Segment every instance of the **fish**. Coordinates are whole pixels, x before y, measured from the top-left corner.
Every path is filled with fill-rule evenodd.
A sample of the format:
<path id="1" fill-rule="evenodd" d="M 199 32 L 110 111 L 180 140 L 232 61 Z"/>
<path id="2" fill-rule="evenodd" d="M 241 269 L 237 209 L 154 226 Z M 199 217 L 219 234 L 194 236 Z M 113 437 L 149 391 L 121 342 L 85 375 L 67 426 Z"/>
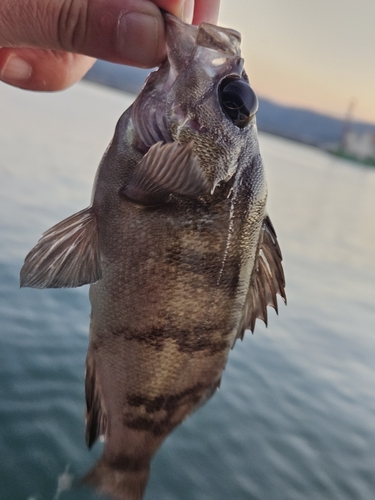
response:
<path id="1" fill-rule="evenodd" d="M 259 149 L 256 119 L 258 100 L 245 71 L 240 47 L 241 36 L 237 31 L 205 23 L 195 26 L 187 24 L 165 12 L 167 57 L 156 71 L 151 72 L 139 95 L 118 121 L 113 138 L 98 167 L 91 205 L 47 230 L 27 256 L 21 271 L 21 286 L 40 288 L 76 287 L 90 283 L 91 318 L 85 380 L 86 404 L 86 441 L 89 448 L 102 436 L 105 442 L 102 456 L 84 480 L 100 492 L 118 500 L 142 500 L 149 476 L 151 459 L 168 435 L 190 414 L 209 399 L 219 386 L 229 353 L 237 339 L 242 339 L 246 330 L 254 331 L 257 317 L 267 323 L 267 305 L 278 311 L 277 295 L 286 301 L 282 256 L 275 231 L 266 209 L 267 187 L 264 168 Z"/>

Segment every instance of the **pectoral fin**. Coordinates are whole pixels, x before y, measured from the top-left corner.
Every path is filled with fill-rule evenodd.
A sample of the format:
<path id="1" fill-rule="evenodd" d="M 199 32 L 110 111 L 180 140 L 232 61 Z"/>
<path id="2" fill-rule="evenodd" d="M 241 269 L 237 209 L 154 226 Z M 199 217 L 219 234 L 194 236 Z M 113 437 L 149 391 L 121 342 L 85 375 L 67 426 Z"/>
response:
<path id="1" fill-rule="evenodd" d="M 143 205 L 150 206 L 156 206 L 167 202 L 171 194 L 175 194 L 187 196 L 196 197 L 209 192 L 210 186 L 205 174 L 201 168 L 198 160 L 193 151 L 193 142 L 181 145 L 176 142 L 166 143 L 158 142 L 149 149 L 137 166 L 133 176 L 128 184 L 121 188 L 120 193 L 130 200 Z"/>
<path id="2" fill-rule="evenodd" d="M 52 288 L 75 287 L 98 281 L 101 277 L 100 257 L 96 216 L 91 207 L 77 213 L 57 224 L 45 232 L 37 244 L 29 253 L 21 270 L 21 276 L 20 283 L 21 287 L 46 288 Z"/>
<path id="3" fill-rule="evenodd" d="M 237 337 L 242 339 L 246 329 L 250 329 L 253 333 L 257 318 L 262 319 L 267 326 L 267 306 L 272 306 L 278 313 L 277 294 L 281 296 L 286 304 L 285 285 L 285 279 L 282 264 L 282 256 L 275 231 L 270 218 L 267 216 L 264 220 L 261 232 L 261 236 L 257 259 L 254 268 L 244 308 L 243 315 Z"/>

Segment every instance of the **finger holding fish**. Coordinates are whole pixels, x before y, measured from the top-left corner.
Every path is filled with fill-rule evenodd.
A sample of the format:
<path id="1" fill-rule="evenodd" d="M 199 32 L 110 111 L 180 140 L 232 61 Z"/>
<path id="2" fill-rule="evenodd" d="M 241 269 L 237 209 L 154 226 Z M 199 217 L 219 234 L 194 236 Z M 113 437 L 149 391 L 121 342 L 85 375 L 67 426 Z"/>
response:
<path id="1" fill-rule="evenodd" d="M 97 58 L 117 63 L 143 67 L 153 67 L 159 65 L 165 57 L 164 23 L 160 8 L 188 22 L 194 18 L 194 22 L 216 22 L 219 8 L 219 0 L 153 0 L 108 0 L 104 2 L 100 0 L 77 0 L 73 2 L 66 0 L 37 0 L 25 3 L 21 0 L 1 0 L 0 5 L 0 80 L 11 85 L 30 90 L 51 91 L 64 89 L 80 80 L 92 66 Z"/>

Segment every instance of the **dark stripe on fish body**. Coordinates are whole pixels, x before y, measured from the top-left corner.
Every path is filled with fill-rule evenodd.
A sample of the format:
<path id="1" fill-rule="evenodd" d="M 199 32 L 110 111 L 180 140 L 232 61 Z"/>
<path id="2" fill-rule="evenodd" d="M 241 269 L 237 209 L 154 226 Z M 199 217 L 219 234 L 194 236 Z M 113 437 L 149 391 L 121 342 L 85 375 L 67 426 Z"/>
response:
<path id="1" fill-rule="evenodd" d="M 161 395 L 153 398 L 139 394 L 131 394 L 127 396 L 127 401 L 130 406 L 137 407 L 144 406 L 148 414 L 164 410 L 170 414 L 174 413 L 182 401 L 185 403 L 190 402 L 191 398 L 195 400 L 197 395 L 199 394 L 198 399 L 207 389 L 207 384 L 199 383 L 195 385 L 180 392 L 180 393 L 168 395 Z"/>
<path id="2" fill-rule="evenodd" d="M 178 335 L 177 342 L 179 350 L 184 353 L 191 353 L 203 351 L 207 351 L 207 355 L 215 355 L 227 349 L 228 345 L 228 340 L 225 339 L 226 335 L 221 336 L 221 340 L 213 340 L 210 334 L 217 333 L 218 330 L 213 330 L 202 327 L 200 328 L 196 328 L 192 331 L 186 330 L 179 330 Z"/>
<path id="3" fill-rule="evenodd" d="M 181 415 L 176 421 L 173 417 L 180 408 L 185 406 L 187 410 L 184 414 L 184 416 L 192 410 L 200 401 L 205 399 L 207 392 L 212 393 L 212 387 L 200 383 L 177 394 L 172 395 L 160 396 L 153 398 L 135 394 L 128 396 L 128 404 L 134 408 L 145 407 L 150 416 L 134 416 L 133 412 L 126 413 L 123 418 L 123 423 L 129 428 L 140 431 L 146 431 L 156 436 L 160 436 L 167 435 L 181 420 Z M 157 411 L 162 411 L 166 413 L 165 417 L 159 418 L 154 415 Z"/>
<path id="4" fill-rule="evenodd" d="M 149 458 L 143 459 L 138 459 L 133 456 L 126 455 L 125 452 L 117 455 L 113 458 L 107 459 L 107 461 L 110 465 L 112 469 L 115 469 L 121 471 L 138 472 L 136 471 L 142 470 L 149 467 Z"/>
<path id="5" fill-rule="evenodd" d="M 168 417 L 158 421 L 154 421 L 152 418 L 142 417 L 130 418 L 124 417 L 123 423 L 129 428 L 135 430 L 141 431 L 145 431 L 149 432 L 155 436 L 167 435 L 176 424 L 172 424 L 170 418 Z"/>
<path id="6" fill-rule="evenodd" d="M 237 256 L 227 256 L 224 263 L 224 255 L 222 256 L 216 251 L 211 251 L 201 252 L 189 247 L 179 256 L 179 266 L 185 275 L 187 281 L 192 281 L 199 276 L 204 278 L 203 284 L 213 289 L 218 287 L 224 289 L 229 299 L 234 297 L 237 290 L 241 265 L 241 259 Z M 202 281 L 198 280 L 198 286 L 202 286 Z"/>
<path id="7" fill-rule="evenodd" d="M 158 351 L 163 350 L 165 343 L 172 341 L 177 345 L 179 351 L 185 353 L 190 353 L 206 351 L 208 355 L 214 355 L 219 353 L 228 348 L 229 342 L 228 338 L 232 331 L 229 329 L 225 332 L 221 333 L 220 340 L 213 340 L 213 338 L 218 338 L 218 333 L 221 329 L 219 326 L 217 329 L 204 327 L 196 327 L 191 330 L 174 328 L 168 327 L 166 328 L 155 328 L 144 331 L 134 331 L 127 329 L 119 330 L 111 332 L 115 336 L 121 336 L 130 341 L 136 341 L 142 344 L 153 347 Z"/>

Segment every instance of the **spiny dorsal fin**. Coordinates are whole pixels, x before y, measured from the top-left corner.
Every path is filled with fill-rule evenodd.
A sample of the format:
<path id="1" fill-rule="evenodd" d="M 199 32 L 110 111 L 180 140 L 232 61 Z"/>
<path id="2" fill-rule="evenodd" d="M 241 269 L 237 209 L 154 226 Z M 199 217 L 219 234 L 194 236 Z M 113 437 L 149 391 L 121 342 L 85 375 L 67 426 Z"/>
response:
<path id="1" fill-rule="evenodd" d="M 267 325 L 267 306 L 272 306 L 278 313 L 277 294 L 281 296 L 286 304 L 285 285 L 285 279 L 282 264 L 282 256 L 275 231 L 270 219 L 267 215 L 263 222 L 258 253 L 248 291 L 241 322 L 237 337 L 242 339 L 246 329 L 250 329 L 253 333 L 257 317 Z"/>
<path id="2" fill-rule="evenodd" d="M 87 354 L 86 363 L 85 385 L 86 407 L 86 431 L 85 436 L 87 445 L 90 449 L 98 437 L 107 435 L 107 420 L 106 413 L 103 406 L 103 402 L 99 384 L 98 384 L 94 358 L 89 350 Z"/>
<path id="3" fill-rule="evenodd" d="M 156 206 L 164 203 L 168 201 L 170 194 L 176 194 L 195 197 L 209 192 L 210 186 L 205 174 L 201 168 L 197 158 L 193 151 L 193 142 L 181 145 L 176 142 L 165 143 L 159 142 L 152 146 L 139 163 L 130 182 L 120 190 L 121 194 L 132 201 L 147 206 Z"/>
<path id="4" fill-rule="evenodd" d="M 75 287 L 98 281 L 101 277 L 100 257 L 96 216 L 92 208 L 90 207 L 75 214 L 57 224 L 44 233 L 38 243 L 29 253 L 21 270 L 20 283 L 21 287 L 46 288 L 54 288 Z"/>

